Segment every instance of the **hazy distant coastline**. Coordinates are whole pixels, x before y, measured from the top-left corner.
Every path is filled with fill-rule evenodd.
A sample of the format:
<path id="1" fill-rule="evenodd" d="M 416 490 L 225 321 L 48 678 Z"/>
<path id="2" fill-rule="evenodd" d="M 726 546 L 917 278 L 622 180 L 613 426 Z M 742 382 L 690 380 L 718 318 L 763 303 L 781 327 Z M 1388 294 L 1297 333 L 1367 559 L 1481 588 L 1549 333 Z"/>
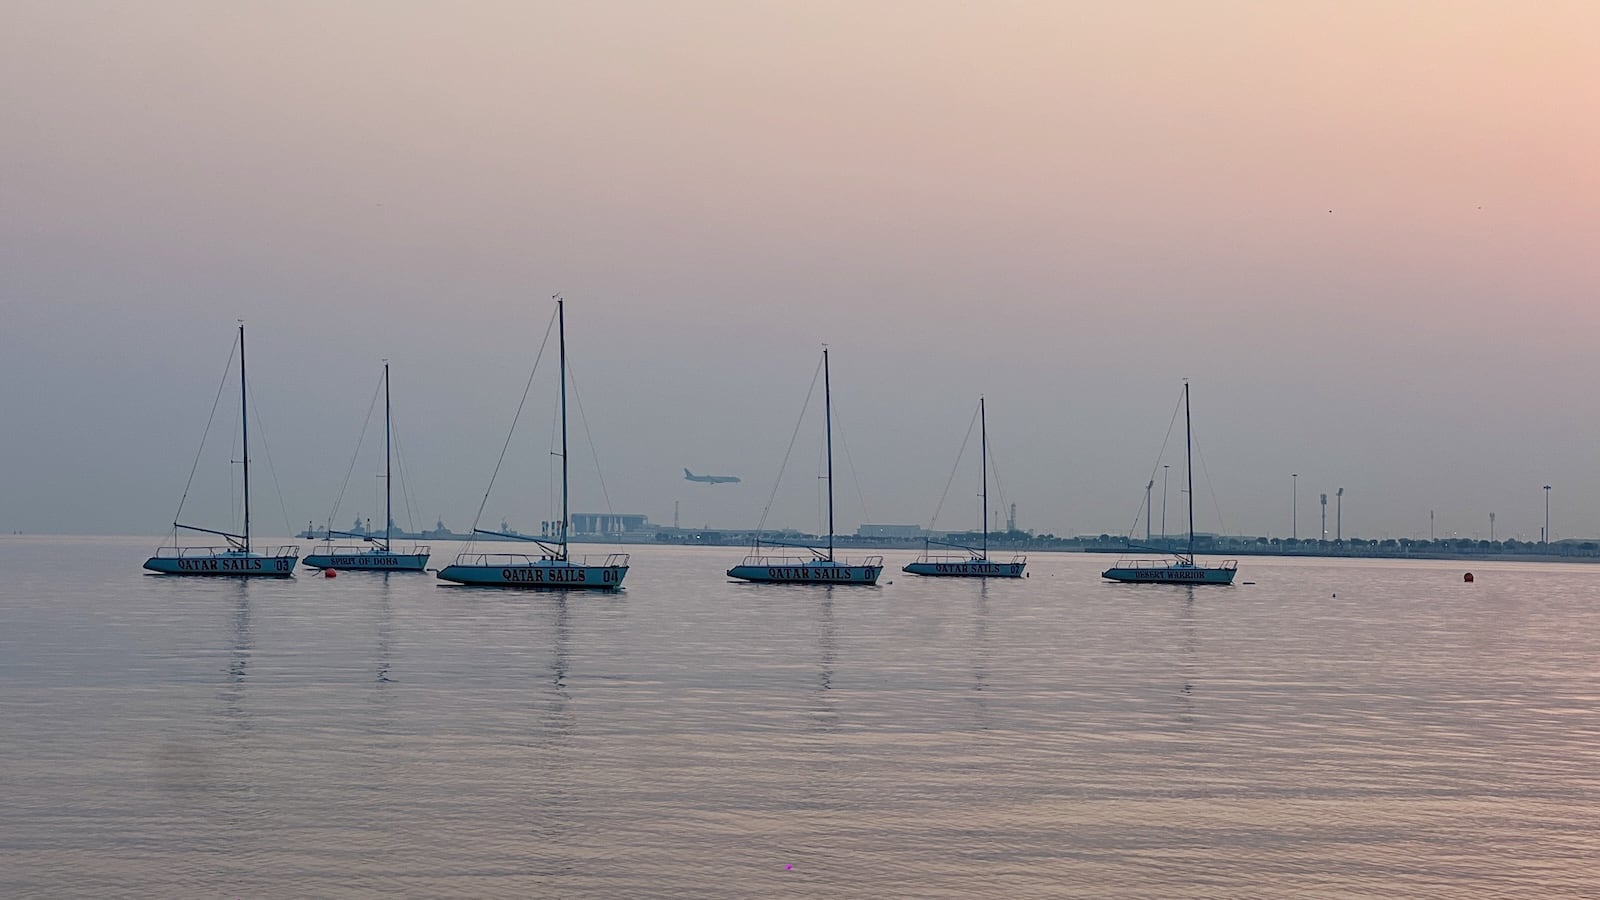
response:
<path id="1" fill-rule="evenodd" d="M 1600 562 L 1600 541 L 1572 539 L 1546 544 L 1510 540 L 1504 541 L 1381 539 L 1349 539 L 1339 542 L 1250 537 L 1196 536 L 1196 553 L 1215 556 L 1401 559 L 1442 559 L 1571 562 Z M 1171 553 L 1186 548 L 1183 538 L 1155 539 L 1149 543 L 1128 541 L 1106 535 L 1059 538 L 1054 535 L 990 534 L 987 548 L 992 552 L 1075 552 L 1136 555 Z M 750 532 L 660 529 L 654 536 L 630 536 L 629 542 L 717 546 L 748 546 L 756 536 Z M 923 539 L 897 539 L 878 536 L 836 535 L 836 547 L 919 550 L 926 544 Z M 815 544 L 825 541 L 824 537 L 791 533 L 765 535 L 762 539 L 794 544 Z M 946 536 L 945 543 L 977 547 L 980 542 L 980 534 Z M 574 537 L 575 542 L 616 542 L 616 537 Z"/>
<path id="2" fill-rule="evenodd" d="M 1332 541 L 1256 536 L 1225 536 L 1197 534 L 1194 547 L 1198 554 L 1216 556 L 1400 559 L 1440 559 L 1579 562 L 1600 562 L 1600 539 L 1565 539 L 1548 544 L 1516 540 L 1492 541 L 1461 538 L 1435 539 L 1392 538 L 1376 539 L 1354 538 Z M 572 543 L 616 543 L 742 547 L 751 545 L 757 538 L 764 542 L 805 546 L 823 546 L 826 537 L 790 530 L 757 532 L 750 530 L 694 529 L 652 526 L 639 530 L 608 534 L 573 533 Z M 1163 554 L 1187 549 L 1183 536 L 1154 537 L 1147 543 L 1104 534 L 1069 537 L 1012 531 L 991 533 L 986 544 L 992 552 L 1076 552 L 1135 555 Z M 834 536 L 836 547 L 922 550 L 930 535 L 898 536 L 877 533 Z M 435 529 L 418 532 L 394 531 L 395 541 L 519 541 L 515 536 L 455 533 L 440 523 Z M 935 533 L 934 545 L 981 546 L 984 536 L 974 533 Z M 307 529 L 296 536 L 301 539 L 322 540 L 325 534 Z"/>
<path id="3" fill-rule="evenodd" d="M 1600 539 L 1567 539 L 1546 545 L 1534 542 L 1502 541 L 1382 539 L 1348 539 L 1342 542 L 1245 537 L 1223 538 L 1202 535 L 1196 539 L 1196 552 L 1203 556 L 1502 561 L 1600 563 Z M 1103 535 L 1062 538 L 1051 535 L 1029 535 L 1025 532 L 1016 537 L 1005 533 L 991 534 L 988 546 L 992 553 L 1029 552 L 1093 553 L 1106 555 L 1155 556 L 1184 548 L 1181 537 L 1170 541 L 1132 542 Z M 651 532 L 616 535 L 573 535 L 572 544 L 619 544 L 676 546 L 749 547 L 756 535 L 749 531 L 662 528 Z M 837 535 L 834 542 L 837 548 L 922 551 L 925 540 L 877 536 Z M 473 536 L 448 531 L 394 532 L 395 542 L 500 542 L 515 543 L 517 539 L 488 535 Z M 803 546 L 821 546 L 826 538 L 789 531 L 763 533 L 762 541 Z M 92 538 L 96 535 L 67 535 L 12 531 L 0 537 L 25 538 Z M 979 536 L 949 535 L 946 543 L 978 547 Z M 323 535 L 309 536 L 303 531 L 295 539 L 323 541 Z M 342 538 L 334 542 L 352 543 L 360 539 Z"/>

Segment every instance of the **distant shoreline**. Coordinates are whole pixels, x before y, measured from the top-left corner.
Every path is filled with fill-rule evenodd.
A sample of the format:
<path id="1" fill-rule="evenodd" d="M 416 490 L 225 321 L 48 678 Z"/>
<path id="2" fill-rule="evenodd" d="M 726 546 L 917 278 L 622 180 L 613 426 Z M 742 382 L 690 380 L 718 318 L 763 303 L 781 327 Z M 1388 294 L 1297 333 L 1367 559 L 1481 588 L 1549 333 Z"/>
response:
<path id="1" fill-rule="evenodd" d="M 1273 547 L 1259 545 L 1256 538 L 1218 539 L 1213 537 L 1196 541 L 1195 553 L 1207 557 L 1302 558 L 1557 562 L 1600 563 L 1600 542 L 1574 541 L 1545 545 L 1505 541 L 1489 547 L 1438 546 L 1440 542 L 1409 541 L 1386 546 L 1376 541 L 1342 545 Z M 1015 539 L 991 535 L 988 547 L 991 554 L 1042 552 L 1088 553 L 1133 557 L 1171 555 L 1188 547 L 1175 541 L 1160 547 L 1107 541 L 1100 538 L 1045 538 Z M 727 546 L 747 546 L 752 543 L 752 534 L 708 531 L 673 534 L 665 531 L 650 535 L 623 536 L 624 541 L 640 544 Z M 927 543 L 923 540 L 835 535 L 834 544 L 840 548 L 921 551 Z M 777 539 L 793 544 L 822 543 L 825 537 L 787 535 Z M 945 545 L 978 546 L 978 536 L 954 535 Z M 574 536 L 573 543 L 612 543 L 617 539 L 592 536 Z"/>
<path id="2" fill-rule="evenodd" d="M 1220 539 L 1210 537 L 1196 540 L 1195 551 L 1201 557 L 1403 560 L 1586 563 L 1600 563 L 1600 541 L 1570 540 L 1548 545 L 1512 541 L 1486 547 L 1437 546 L 1443 542 L 1410 541 L 1382 547 L 1377 541 L 1364 541 L 1358 546 L 1322 546 L 1262 547 L 1256 538 Z M 1014 553 L 1081 553 L 1129 557 L 1169 556 L 1187 547 L 1175 541 L 1161 547 L 1107 541 L 1098 537 L 1064 538 L 1033 536 L 1020 539 L 991 534 L 988 547 L 991 555 Z M 665 530 L 607 535 L 572 535 L 571 544 L 597 545 L 749 547 L 755 538 L 752 532 Z M 839 549 L 920 552 L 926 545 L 925 540 L 835 535 L 834 546 Z M 801 548 L 826 545 L 825 537 L 790 533 L 761 535 L 763 544 Z M 450 532 L 426 534 L 394 534 L 394 542 L 421 543 L 432 541 L 466 543 L 474 541 L 473 536 Z M 137 535 L 52 534 L 14 531 L 0 533 L 0 538 L 50 538 L 141 537 Z M 952 535 L 949 541 L 932 545 L 946 548 L 978 545 L 976 536 Z M 511 538 L 479 535 L 476 542 L 524 543 Z M 302 533 L 294 535 L 291 540 L 323 541 Z M 346 538 L 344 542 L 360 542 L 360 538 Z"/>
<path id="3" fill-rule="evenodd" d="M 1344 559 L 1487 561 L 1496 562 L 1551 562 L 1600 563 L 1600 554 L 1518 553 L 1491 552 L 1483 553 L 1432 551 L 1399 553 L 1302 550 L 1277 552 L 1229 549 L 1196 551 L 1204 555 L 1249 558 L 1321 558 Z M 1085 548 L 1080 552 L 1107 554 L 1134 555 L 1143 552 L 1135 548 L 1095 548 Z"/>

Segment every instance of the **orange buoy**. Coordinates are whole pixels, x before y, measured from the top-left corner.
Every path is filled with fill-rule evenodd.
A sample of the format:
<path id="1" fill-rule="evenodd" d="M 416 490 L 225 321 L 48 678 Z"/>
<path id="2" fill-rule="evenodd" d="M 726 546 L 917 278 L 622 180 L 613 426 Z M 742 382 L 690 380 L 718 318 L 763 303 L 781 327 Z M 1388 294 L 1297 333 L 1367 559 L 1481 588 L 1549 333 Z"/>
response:
<path id="1" fill-rule="evenodd" d="M 336 578 L 336 571 L 330 568 L 324 570 L 324 574 L 325 578 Z M 1470 581 L 1470 575 L 1469 578 Z"/>
<path id="2" fill-rule="evenodd" d="M 1474 576 L 1472 572 L 1466 572 L 1463 577 L 1463 581 L 1467 583 L 1474 583 Z"/>

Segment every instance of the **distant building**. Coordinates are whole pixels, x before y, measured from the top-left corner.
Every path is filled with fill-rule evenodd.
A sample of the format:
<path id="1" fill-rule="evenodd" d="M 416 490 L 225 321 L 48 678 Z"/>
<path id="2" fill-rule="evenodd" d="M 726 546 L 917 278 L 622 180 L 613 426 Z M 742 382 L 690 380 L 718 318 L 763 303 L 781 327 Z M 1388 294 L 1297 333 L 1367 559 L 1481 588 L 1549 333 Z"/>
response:
<path id="1" fill-rule="evenodd" d="M 859 526 L 856 533 L 857 537 L 873 538 L 922 539 L 928 534 L 920 525 L 864 524 Z"/>
<path id="2" fill-rule="evenodd" d="M 654 530 L 645 515 L 632 514 L 572 513 L 571 518 L 571 527 L 573 535 L 607 535 L 649 532 Z"/>

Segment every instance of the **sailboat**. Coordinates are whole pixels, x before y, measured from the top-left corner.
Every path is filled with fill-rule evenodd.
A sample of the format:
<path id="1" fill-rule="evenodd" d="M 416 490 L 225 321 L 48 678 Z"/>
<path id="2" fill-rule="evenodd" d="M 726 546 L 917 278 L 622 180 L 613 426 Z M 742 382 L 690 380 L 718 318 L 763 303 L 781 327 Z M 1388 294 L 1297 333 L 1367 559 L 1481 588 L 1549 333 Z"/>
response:
<path id="1" fill-rule="evenodd" d="M 1025 556 L 1013 555 L 1010 561 L 1003 563 L 990 560 L 988 553 L 988 458 L 985 401 L 980 397 L 979 409 L 982 468 L 981 492 L 983 525 L 981 546 L 977 548 L 928 540 L 923 553 L 902 568 L 906 573 L 929 576 L 1023 578 L 1026 561 Z M 931 551 L 935 543 L 965 552 L 953 553 Z"/>
<path id="2" fill-rule="evenodd" d="M 831 385 L 829 380 L 828 351 L 824 348 L 823 361 L 827 458 L 828 528 L 826 549 L 810 547 L 807 557 L 762 554 L 762 543 L 758 537 L 752 551 L 741 563 L 727 570 L 726 574 L 730 577 L 752 582 L 773 583 L 875 584 L 883 569 L 882 557 L 878 555 L 868 556 L 857 562 L 835 558 L 834 537 L 834 493 L 831 409 Z"/>
<path id="3" fill-rule="evenodd" d="M 423 572 L 429 557 L 429 547 L 415 546 L 407 553 L 395 552 L 392 547 L 393 522 L 392 499 L 392 429 L 389 364 L 385 360 L 383 377 L 385 410 L 385 529 L 382 537 L 327 529 L 328 542 L 306 557 L 304 563 L 309 567 L 320 569 Z M 363 540 L 372 546 L 333 545 L 332 540 L 336 536 Z"/>
<path id="4" fill-rule="evenodd" d="M 561 470 L 561 516 L 554 539 L 543 539 L 501 531 L 489 531 L 474 527 L 473 533 L 535 543 L 541 552 L 536 556 L 527 554 L 466 552 L 459 554 L 455 561 L 437 573 L 439 579 L 467 585 L 547 589 L 592 589 L 613 590 L 619 588 L 628 571 L 629 553 L 608 553 L 600 564 L 589 563 L 587 556 L 575 559 L 569 554 L 568 537 L 570 517 L 568 502 L 568 439 L 566 375 L 567 361 L 564 327 L 564 302 L 557 296 L 560 369 Z"/>
<path id="5" fill-rule="evenodd" d="M 1188 514 L 1189 523 L 1187 552 L 1176 556 L 1176 560 L 1122 560 L 1102 573 L 1102 578 L 1120 582 L 1141 583 L 1231 584 L 1236 574 L 1237 560 L 1227 560 L 1215 566 L 1196 565 L 1194 551 L 1194 530 L 1192 448 L 1192 432 L 1188 383 L 1185 379 L 1183 396 L 1185 413 Z"/>
<path id="6" fill-rule="evenodd" d="M 287 577 L 292 575 L 299 558 L 299 547 L 291 545 L 280 546 L 269 552 L 256 552 L 251 541 L 250 465 L 244 324 L 240 322 L 238 330 L 241 434 L 243 475 L 243 521 L 242 534 L 182 524 L 178 520 L 182 513 L 183 500 L 174 519 L 174 546 L 160 548 L 143 564 L 143 568 L 160 574 L 178 575 L 250 577 Z M 185 530 L 222 537 L 227 541 L 227 546 L 185 547 L 177 545 L 177 530 Z"/>

